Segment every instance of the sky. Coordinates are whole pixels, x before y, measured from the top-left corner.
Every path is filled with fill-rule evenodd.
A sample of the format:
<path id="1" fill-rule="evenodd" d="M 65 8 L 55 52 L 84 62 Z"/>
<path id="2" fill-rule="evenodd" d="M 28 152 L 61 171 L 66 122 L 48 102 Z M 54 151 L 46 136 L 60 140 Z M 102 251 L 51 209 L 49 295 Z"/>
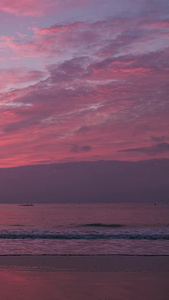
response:
<path id="1" fill-rule="evenodd" d="M 49 164 L 33 165 L 10 168 L 0 169 L 0 203 L 123 203 L 127 202 L 144 203 L 169 203 L 168 199 L 169 191 L 169 159 L 154 159 L 134 162 L 124 161 L 88 161 L 67 163 Z"/>
<path id="2" fill-rule="evenodd" d="M 169 18 L 169 0 L 164 0 L 89 0 L 0 0 L 0 168 L 66 162 L 108 160 L 132 161 L 147 160 L 154 158 L 169 158 Z"/>

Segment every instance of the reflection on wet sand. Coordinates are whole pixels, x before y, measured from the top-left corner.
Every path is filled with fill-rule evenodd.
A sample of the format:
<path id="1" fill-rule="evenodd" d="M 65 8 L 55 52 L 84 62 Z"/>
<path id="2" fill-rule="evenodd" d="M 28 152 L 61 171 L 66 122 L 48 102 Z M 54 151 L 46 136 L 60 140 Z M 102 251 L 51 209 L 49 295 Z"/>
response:
<path id="1" fill-rule="evenodd" d="M 20 300 L 80 300 L 136 300 L 165 300 L 169 300 L 169 273 L 167 268 L 169 257 L 119 257 L 115 256 L 105 257 L 61 257 L 5 257 L 0 259 L 0 300 L 11 300 L 15 299 Z M 53 268 L 51 265 L 53 260 Z"/>

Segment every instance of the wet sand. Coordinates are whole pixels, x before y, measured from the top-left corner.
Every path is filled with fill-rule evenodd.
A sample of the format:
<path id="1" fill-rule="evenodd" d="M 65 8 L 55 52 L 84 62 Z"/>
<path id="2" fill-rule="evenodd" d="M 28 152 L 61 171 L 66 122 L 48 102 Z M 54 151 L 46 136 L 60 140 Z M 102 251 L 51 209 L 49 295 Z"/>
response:
<path id="1" fill-rule="evenodd" d="M 165 300 L 169 300 L 169 256 L 115 256 L 117 255 L 107 256 L 101 256 L 0 256 L 0 300 L 11 300 L 13 299 L 22 300 L 97 300 Z"/>

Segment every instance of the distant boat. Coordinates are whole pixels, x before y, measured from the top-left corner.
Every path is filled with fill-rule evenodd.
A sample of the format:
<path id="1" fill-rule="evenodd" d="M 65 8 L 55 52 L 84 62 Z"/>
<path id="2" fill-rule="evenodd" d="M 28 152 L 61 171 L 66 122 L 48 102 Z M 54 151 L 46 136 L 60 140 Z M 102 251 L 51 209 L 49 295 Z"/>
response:
<path id="1" fill-rule="evenodd" d="M 25 203 L 20 203 L 19 206 L 33 206 L 35 205 L 31 203 L 27 203 L 23 204 Z"/>

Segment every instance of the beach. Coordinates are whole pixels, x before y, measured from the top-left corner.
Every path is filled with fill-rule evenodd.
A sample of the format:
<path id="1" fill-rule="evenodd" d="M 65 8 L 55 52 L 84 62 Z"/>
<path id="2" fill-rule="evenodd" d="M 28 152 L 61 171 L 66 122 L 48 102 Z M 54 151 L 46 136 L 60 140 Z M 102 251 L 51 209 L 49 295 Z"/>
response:
<path id="1" fill-rule="evenodd" d="M 169 300 L 169 256 L 142 256 L 110 255 L 90 256 L 58 255 L 51 256 L 47 255 L 42 255 L 38 256 L 32 255 L 18 256 L 0 256 L 0 300 L 8 299 L 27 300 L 80 300 L 136 300 Z"/>

